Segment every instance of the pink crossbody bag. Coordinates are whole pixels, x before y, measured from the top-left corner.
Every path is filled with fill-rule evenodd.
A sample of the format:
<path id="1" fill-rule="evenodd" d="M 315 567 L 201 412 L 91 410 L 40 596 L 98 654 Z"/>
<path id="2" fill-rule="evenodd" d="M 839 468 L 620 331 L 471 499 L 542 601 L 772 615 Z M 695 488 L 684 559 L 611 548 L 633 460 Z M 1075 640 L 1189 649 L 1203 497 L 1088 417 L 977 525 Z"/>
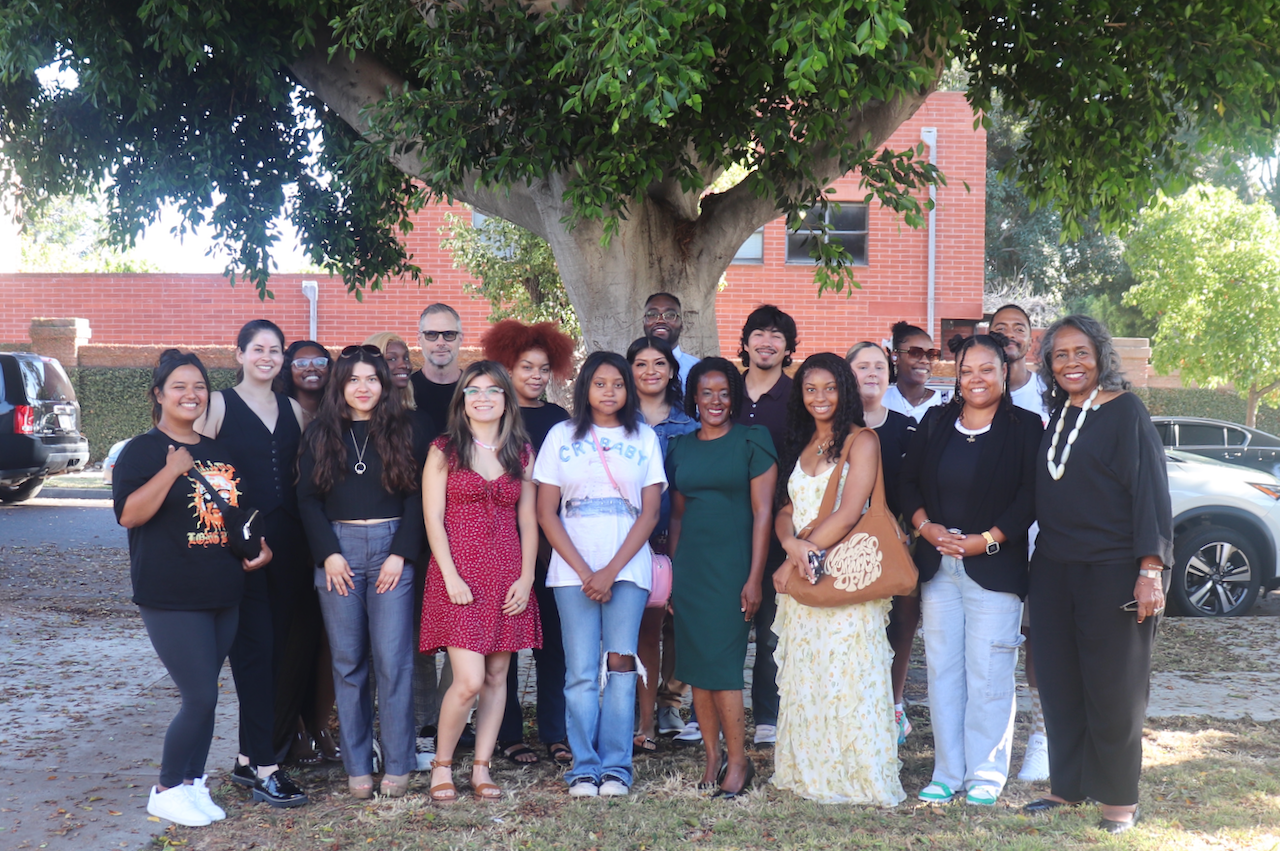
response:
<path id="1" fill-rule="evenodd" d="M 668 556 L 655 553 L 651 549 L 652 565 L 651 587 L 646 605 L 647 608 L 662 608 L 668 605 L 672 588 L 672 564 Z M 607 459 L 594 428 L 592 428 L 592 438 L 611 485 L 636 516 L 640 514 L 638 506 L 633 506 L 623 493 L 612 475 Z"/>

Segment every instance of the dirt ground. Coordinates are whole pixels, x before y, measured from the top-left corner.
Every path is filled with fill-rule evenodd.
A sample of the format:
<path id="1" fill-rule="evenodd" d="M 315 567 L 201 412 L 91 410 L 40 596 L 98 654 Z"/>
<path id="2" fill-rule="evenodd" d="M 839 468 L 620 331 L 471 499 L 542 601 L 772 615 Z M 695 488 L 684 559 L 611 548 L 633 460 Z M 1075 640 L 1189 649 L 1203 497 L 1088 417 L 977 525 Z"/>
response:
<path id="1" fill-rule="evenodd" d="M 177 694 L 150 645 L 129 597 L 127 553 L 118 546 L 11 546 L 0 525 L 0 667 L 0 849 L 140 849 L 165 827 L 145 814 L 146 796 L 156 777 L 164 727 L 178 706 Z M 1166 620 L 1161 630 L 1152 687 L 1151 716 L 1206 715 L 1262 721 L 1280 718 L 1280 594 L 1272 593 L 1249 618 L 1220 621 Z M 225 668 L 218 722 L 208 765 L 212 780 L 228 772 L 236 751 L 235 698 L 229 671 Z M 920 676 L 915 676 L 908 696 L 923 698 Z"/>

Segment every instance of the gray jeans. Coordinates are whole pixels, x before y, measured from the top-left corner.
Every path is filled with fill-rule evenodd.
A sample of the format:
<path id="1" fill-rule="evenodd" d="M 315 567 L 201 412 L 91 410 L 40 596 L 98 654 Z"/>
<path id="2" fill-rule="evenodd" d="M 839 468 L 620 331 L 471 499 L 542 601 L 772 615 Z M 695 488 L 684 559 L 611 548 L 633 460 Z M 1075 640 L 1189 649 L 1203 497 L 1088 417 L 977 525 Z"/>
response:
<path id="1" fill-rule="evenodd" d="M 403 775 L 415 769 L 412 684 L 413 661 L 413 565 L 407 561 L 397 587 L 380 594 L 374 588 L 399 522 L 395 520 L 371 525 L 332 523 L 340 548 L 351 569 L 355 588 L 344 595 L 328 590 L 324 568 L 316 569 L 315 583 L 333 656 L 333 671 L 343 762 L 349 776 L 370 775 L 373 765 L 373 699 L 370 680 L 370 650 L 377 686 L 381 740 L 387 774 Z"/>

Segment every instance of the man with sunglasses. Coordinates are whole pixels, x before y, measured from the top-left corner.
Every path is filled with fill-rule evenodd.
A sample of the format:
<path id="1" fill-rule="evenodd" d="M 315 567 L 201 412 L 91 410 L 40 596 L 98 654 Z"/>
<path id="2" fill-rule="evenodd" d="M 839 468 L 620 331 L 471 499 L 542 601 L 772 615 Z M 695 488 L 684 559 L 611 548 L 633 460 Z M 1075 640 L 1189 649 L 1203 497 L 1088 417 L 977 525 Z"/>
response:
<path id="1" fill-rule="evenodd" d="M 417 410 L 430 418 L 436 430 L 447 428 L 449 406 L 462 372 L 458 359 L 463 336 L 461 319 L 456 310 L 444 303 L 434 303 L 425 308 L 419 319 L 417 340 L 424 358 L 423 368 L 412 373 L 410 380 Z M 441 698 L 452 682 L 451 666 L 446 655 L 437 683 L 436 654 L 415 652 L 413 682 L 415 726 L 418 730 L 416 749 L 417 771 L 428 771 L 434 755 Z M 415 587 L 415 625 L 421 625 L 424 586 L 427 570 L 414 571 Z M 424 551 L 417 562 L 426 566 L 430 554 Z M 469 724 L 463 735 L 475 740 Z M 415 635 L 414 647 L 419 646 Z"/>
<path id="2" fill-rule="evenodd" d="M 686 382 L 692 368 L 701 359 L 683 351 L 678 344 L 682 329 L 681 305 L 678 298 L 666 292 L 660 292 L 652 295 L 647 299 L 643 316 L 643 330 L 645 335 L 661 338 L 670 345 L 678 364 L 682 382 Z"/>
<path id="3" fill-rule="evenodd" d="M 460 315 L 451 307 L 442 303 L 435 303 L 428 306 L 421 315 L 418 325 L 418 342 L 424 358 L 423 368 L 410 375 L 416 406 L 429 415 L 438 428 L 443 429 L 447 423 L 447 411 L 462 371 L 458 359 L 463 335 Z"/>

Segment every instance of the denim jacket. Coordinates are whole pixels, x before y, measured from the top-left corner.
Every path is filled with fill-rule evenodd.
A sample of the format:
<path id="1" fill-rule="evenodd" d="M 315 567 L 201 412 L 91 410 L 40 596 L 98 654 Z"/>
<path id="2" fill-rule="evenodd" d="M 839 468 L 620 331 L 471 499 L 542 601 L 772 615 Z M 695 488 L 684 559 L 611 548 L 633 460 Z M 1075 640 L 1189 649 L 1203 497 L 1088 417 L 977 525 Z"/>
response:
<path id="1" fill-rule="evenodd" d="M 670 439 L 675 436 L 696 431 L 700 427 L 699 423 L 686 414 L 678 405 L 672 405 L 666 418 L 658 424 L 650 424 L 658 437 L 664 456 Z M 659 551 L 665 553 L 665 542 L 668 531 L 671 507 L 669 489 L 664 489 L 661 499 L 660 518 L 650 539 L 660 548 Z M 644 420 L 642 412 L 639 419 Z"/>

